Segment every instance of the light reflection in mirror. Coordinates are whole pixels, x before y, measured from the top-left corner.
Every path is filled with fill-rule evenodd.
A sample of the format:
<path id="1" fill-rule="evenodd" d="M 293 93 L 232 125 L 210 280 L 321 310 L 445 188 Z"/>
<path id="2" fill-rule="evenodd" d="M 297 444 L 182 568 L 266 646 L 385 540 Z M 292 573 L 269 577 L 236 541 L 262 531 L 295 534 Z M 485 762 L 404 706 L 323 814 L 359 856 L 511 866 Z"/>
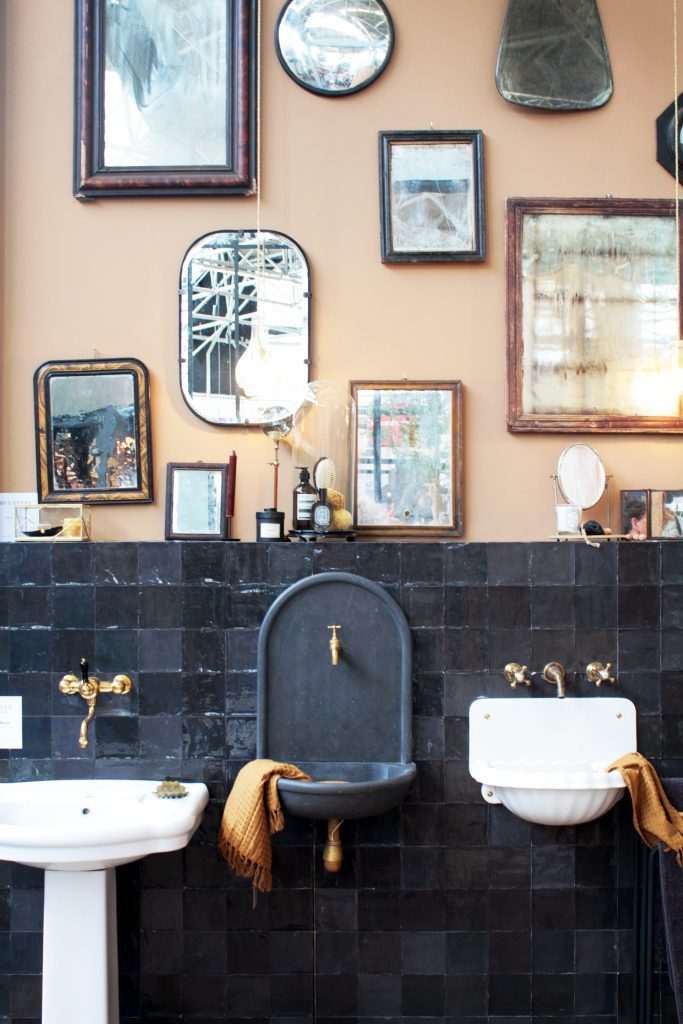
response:
<path id="1" fill-rule="evenodd" d="M 223 231 L 202 236 L 188 250 L 182 264 L 180 283 L 180 371 L 182 394 L 193 412 L 209 422 L 224 424 L 259 424 L 265 407 L 276 405 L 295 411 L 305 388 L 309 370 L 309 270 L 303 251 L 287 236 L 273 231 Z M 240 389 L 238 381 L 246 376 L 238 367 L 242 359 L 257 366 L 261 387 Z"/>

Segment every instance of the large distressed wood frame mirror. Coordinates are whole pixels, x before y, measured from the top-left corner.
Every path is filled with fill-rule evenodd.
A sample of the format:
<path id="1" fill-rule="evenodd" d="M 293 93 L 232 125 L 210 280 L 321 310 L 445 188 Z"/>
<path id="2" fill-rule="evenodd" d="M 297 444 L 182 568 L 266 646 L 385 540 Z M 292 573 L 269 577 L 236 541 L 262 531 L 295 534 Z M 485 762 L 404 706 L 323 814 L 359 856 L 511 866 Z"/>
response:
<path id="1" fill-rule="evenodd" d="M 462 537 L 463 451 L 462 386 L 461 381 L 351 381 L 351 387 L 357 410 L 357 433 L 355 449 L 355 519 L 358 534 L 392 536 L 415 535 Z"/>
<path id="2" fill-rule="evenodd" d="M 195 415 L 211 423 L 227 425 L 261 424 L 265 409 L 279 408 L 293 413 L 302 399 L 309 376 L 309 347 L 310 292 L 308 263 L 302 249 L 287 235 L 269 230 L 226 230 L 203 235 L 190 246 L 183 259 L 180 276 L 180 380 L 183 397 Z M 238 381 L 244 382 L 240 361 L 245 358 L 250 362 L 250 377 L 258 376 L 261 394 L 243 392 Z"/>
<path id="3" fill-rule="evenodd" d="M 513 198 L 507 202 L 507 251 L 508 395 L 507 422 L 509 431 L 566 432 L 676 433 L 683 432 L 679 367 L 679 325 L 675 204 L 669 200 Z"/>
<path id="4" fill-rule="evenodd" d="M 80 199 L 133 195 L 252 194 L 255 190 L 256 157 L 255 104 L 257 13 L 255 0 L 125 0 L 76 0 L 76 83 L 74 161 L 74 195 Z"/>

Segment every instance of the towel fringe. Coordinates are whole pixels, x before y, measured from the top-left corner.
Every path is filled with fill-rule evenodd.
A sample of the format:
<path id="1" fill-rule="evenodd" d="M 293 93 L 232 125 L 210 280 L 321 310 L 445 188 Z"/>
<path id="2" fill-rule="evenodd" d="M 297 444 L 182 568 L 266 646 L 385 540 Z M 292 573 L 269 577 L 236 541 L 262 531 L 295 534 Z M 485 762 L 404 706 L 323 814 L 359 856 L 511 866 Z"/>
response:
<path id="1" fill-rule="evenodd" d="M 230 843 L 222 835 L 219 839 L 219 851 L 238 876 L 253 880 L 254 887 L 262 892 L 268 892 L 272 890 L 272 874 L 271 869 L 243 855 Z"/>

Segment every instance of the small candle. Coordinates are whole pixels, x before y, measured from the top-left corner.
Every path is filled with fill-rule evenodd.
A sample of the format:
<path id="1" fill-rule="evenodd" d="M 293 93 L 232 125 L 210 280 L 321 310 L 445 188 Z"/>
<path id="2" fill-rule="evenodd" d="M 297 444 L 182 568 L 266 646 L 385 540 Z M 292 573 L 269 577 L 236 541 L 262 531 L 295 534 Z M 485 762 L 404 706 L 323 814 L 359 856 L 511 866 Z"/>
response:
<path id="1" fill-rule="evenodd" d="M 237 457 L 235 451 L 232 450 L 229 457 L 228 470 L 226 500 L 226 517 L 233 517 L 234 513 L 235 487 L 236 479 L 236 467 Z"/>

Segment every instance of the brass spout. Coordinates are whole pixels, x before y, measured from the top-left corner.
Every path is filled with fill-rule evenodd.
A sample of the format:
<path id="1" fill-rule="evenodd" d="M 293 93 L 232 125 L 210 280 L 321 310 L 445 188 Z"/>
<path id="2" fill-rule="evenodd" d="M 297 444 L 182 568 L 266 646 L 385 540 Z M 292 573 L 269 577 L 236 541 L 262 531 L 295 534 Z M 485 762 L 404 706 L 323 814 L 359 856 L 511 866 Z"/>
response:
<path id="1" fill-rule="evenodd" d="M 78 694 L 88 703 L 88 714 L 81 724 L 78 743 L 81 748 L 86 748 L 88 744 L 88 727 L 95 715 L 98 694 L 111 692 L 118 695 L 126 694 L 130 691 L 132 684 L 130 678 L 122 674 L 116 675 L 111 682 L 98 680 L 97 678 L 89 676 L 87 659 L 81 659 L 82 678 L 80 682 L 75 676 L 68 674 L 61 679 L 58 685 L 60 692 L 66 695 Z"/>
<path id="2" fill-rule="evenodd" d="M 326 628 L 332 630 L 332 635 L 329 642 L 329 646 L 331 655 L 331 661 L 333 666 L 338 666 L 341 650 L 341 643 L 337 635 L 336 630 L 341 629 L 341 625 L 330 625 Z"/>
<path id="3" fill-rule="evenodd" d="M 88 748 L 89 742 L 87 733 L 88 731 L 88 726 L 93 719 L 94 719 L 96 707 L 96 697 L 87 698 L 88 708 L 89 708 L 87 716 L 82 722 L 80 727 L 78 744 L 83 749 Z"/>
<path id="4" fill-rule="evenodd" d="M 558 662 L 553 661 L 546 664 L 543 670 L 543 679 L 552 685 L 557 686 L 557 694 L 558 698 L 565 698 L 565 684 L 566 680 L 564 667 Z"/>
<path id="5" fill-rule="evenodd" d="M 339 838 L 339 832 L 344 819 L 328 819 L 328 826 L 327 841 L 323 851 L 323 863 L 326 871 L 330 873 L 336 873 L 341 869 L 343 860 L 343 851 L 341 842 Z"/>

